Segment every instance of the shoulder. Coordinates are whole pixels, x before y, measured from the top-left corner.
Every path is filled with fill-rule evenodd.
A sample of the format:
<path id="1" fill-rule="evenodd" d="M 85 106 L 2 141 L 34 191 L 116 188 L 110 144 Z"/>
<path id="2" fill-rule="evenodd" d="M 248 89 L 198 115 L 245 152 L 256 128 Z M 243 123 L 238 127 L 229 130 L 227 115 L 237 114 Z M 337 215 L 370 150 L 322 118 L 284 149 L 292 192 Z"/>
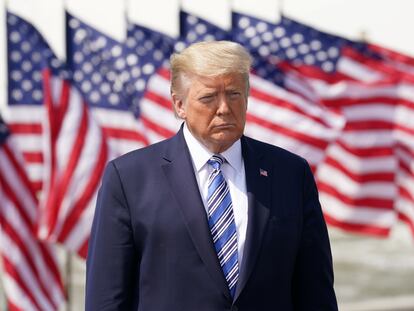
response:
<path id="1" fill-rule="evenodd" d="M 153 168 L 155 166 L 163 163 L 163 155 L 165 154 L 168 147 L 172 142 L 173 137 L 154 144 L 138 149 L 132 151 L 125 154 L 114 159 L 109 162 L 108 166 L 113 166 L 120 174 L 124 174 L 137 173 L 137 171 L 141 171 Z"/>

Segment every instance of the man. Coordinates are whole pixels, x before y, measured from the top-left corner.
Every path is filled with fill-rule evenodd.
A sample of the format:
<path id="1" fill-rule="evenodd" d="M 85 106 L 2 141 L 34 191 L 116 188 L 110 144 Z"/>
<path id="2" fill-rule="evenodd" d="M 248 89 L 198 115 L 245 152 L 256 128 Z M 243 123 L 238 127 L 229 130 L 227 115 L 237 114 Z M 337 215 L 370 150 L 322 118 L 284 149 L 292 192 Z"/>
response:
<path id="1" fill-rule="evenodd" d="M 185 121 L 180 131 L 170 139 L 127 154 L 111 162 L 107 167 L 98 198 L 89 249 L 87 265 L 86 310 L 195 311 L 238 310 L 242 311 L 291 310 L 337 310 L 333 284 L 332 263 L 328 235 L 318 200 L 317 190 L 309 167 L 305 160 L 282 149 L 243 136 L 249 88 L 248 78 L 251 62 L 249 54 L 237 43 L 221 41 L 195 44 L 171 58 L 172 83 L 171 92 L 176 115 Z"/>

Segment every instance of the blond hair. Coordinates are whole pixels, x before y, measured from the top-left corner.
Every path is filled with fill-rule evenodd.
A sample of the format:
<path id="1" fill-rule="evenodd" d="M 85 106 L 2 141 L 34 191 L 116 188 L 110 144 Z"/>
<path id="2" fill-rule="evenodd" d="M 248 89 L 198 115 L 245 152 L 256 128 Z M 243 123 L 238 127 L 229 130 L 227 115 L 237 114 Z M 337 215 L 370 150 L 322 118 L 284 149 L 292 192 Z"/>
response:
<path id="1" fill-rule="evenodd" d="M 252 61 L 250 54 L 238 43 L 229 41 L 213 41 L 209 42 L 199 42 L 191 45 L 179 53 L 175 53 L 170 57 L 171 71 L 171 92 L 176 94 L 179 93 L 182 82 L 183 75 L 189 75 L 194 74 L 208 77 L 212 77 L 235 73 L 239 73 L 245 76 L 246 84 L 246 94 L 248 94 L 249 84 L 249 73 Z"/>

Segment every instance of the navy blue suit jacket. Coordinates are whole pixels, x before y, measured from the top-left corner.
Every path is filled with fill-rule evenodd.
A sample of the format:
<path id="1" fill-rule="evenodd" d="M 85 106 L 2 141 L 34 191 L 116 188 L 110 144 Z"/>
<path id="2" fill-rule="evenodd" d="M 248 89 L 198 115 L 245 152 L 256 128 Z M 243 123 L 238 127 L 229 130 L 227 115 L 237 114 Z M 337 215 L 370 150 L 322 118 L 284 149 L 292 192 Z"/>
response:
<path id="1" fill-rule="evenodd" d="M 305 160 L 280 148 L 245 137 L 241 138 L 246 177 L 248 201 L 248 222 L 244 259 L 234 300 L 231 297 L 213 246 L 206 215 L 194 173 L 187 145 L 181 131 L 173 138 L 127 154 L 109 163 L 104 176 L 98 198 L 92 230 L 87 261 L 86 310 L 193 311 L 206 311 L 237 310 L 241 311 L 338 310 L 333 286 L 333 271 L 328 235 L 318 199 L 317 189 L 310 169 Z"/>

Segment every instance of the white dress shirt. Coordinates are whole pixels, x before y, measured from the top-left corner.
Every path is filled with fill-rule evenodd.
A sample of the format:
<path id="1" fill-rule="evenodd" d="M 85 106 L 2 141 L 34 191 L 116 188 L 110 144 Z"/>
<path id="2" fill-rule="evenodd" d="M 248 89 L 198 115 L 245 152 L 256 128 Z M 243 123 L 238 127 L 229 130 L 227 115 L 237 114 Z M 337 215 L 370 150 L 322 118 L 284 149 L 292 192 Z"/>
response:
<path id="1" fill-rule="evenodd" d="M 233 205 L 233 210 L 237 233 L 238 256 L 239 268 L 240 269 L 243 257 L 243 253 L 246 237 L 248 218 L 248 203 L 244 162 L 242 156 L 240 140 L 237 140 L 233 145 L 220 155 L 226 159 L 222 166 L 221 170 L 228 184 Z M 214 155 L 191 134 L 185 123 L 183 131 L 185 140 L 189 149 L 192 160 L 193 167 L 206 212 L 208 208 L 207 203 L 208 183 L 207 185 L 208 178 L 214 168 L 206 162 Z"/>

